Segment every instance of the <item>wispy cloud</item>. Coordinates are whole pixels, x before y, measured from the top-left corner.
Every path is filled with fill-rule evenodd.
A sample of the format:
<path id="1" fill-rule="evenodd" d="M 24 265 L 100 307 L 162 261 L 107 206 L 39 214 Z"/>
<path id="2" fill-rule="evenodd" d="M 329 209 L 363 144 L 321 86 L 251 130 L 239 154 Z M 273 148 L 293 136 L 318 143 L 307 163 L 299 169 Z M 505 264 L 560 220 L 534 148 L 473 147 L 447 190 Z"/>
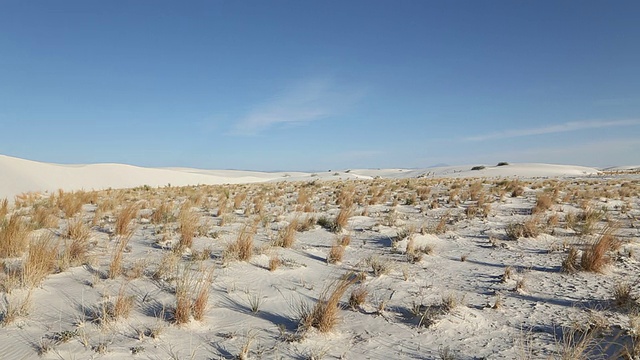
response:
<path id="1" fill-rule="evenodd" d="M 313 78 L 294 84 L 275 96 L 271 101 L 256 107 L 249 113 L 237 121 L 231 130 L 231 134 L 238 135 L 255 135 L 276 126 L 293 125 L 324 119 L 338 114 L 346 110 L 361 95 L 357 92 L 344 89 L 336 85 L 331 79 L 323 78 Z"/>
<path id="2" fill-rule="evenodd" d="M 640 125 L 640 119 L 628 119 L 624 120 L 601 120 L 581 121 L 569 122 L 561 124 L 545 126 L 543 127 L 523 129 L 515 129 L 467 137 L 463 140 L 470 141 L 484 141 L 488 140 L 510 138 L 531 136 L 556 133 L 569 132 L 587 129 L 591 129 L 615 127 L 632 126 Z"/>

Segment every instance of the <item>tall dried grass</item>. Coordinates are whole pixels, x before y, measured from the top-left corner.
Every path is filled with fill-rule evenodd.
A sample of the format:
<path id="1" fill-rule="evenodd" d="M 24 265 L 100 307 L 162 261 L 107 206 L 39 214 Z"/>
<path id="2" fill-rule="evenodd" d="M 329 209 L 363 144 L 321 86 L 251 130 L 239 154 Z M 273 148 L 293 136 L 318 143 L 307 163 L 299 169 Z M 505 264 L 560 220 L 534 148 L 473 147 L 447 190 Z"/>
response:
<path id="1" fill-rule="evenodd" d="M 29 230 L 22 218 L 22 217 L 16 215 L 12 215 L 7 222 L 0 222 L 0 258 L 11 257 L 15 257 L 24 253 L 27 249 L 28 243 Z"/>
<path id="2" fill-rule="evenodd" d="M 134 226 L 132 224 L 133 220 L 137 217 L 138 210 L 138 206 L 132 203 L 122 208 L 118 213 L 116 217 L 115 229 L 114 230 L 115 235 L 127 238 L 131 236 L 134 230 Z"/>
<path id="3" fill-rule="evenodd" d="M 317 301 L 313 307 L 306 303 L 300 304 L 298 311 L 300 318 L 299 327 L 304 331 L 314 328 L 323 333 L 328 332 L 335 328 L 339 320 L 340 302 L 341 298 L 349 288 L 355 281 L 355 277 L 349 276 L 344 276 L 325 287 Z"/>
<path id="4" fill-rule="evenodd" d="M 609 264 L 611 260 L 607 253 L 619 248 L 621 244 L 619 239 L 615 235 L 616 228 L 609 227 L 604 230 L 597 239 L 587 244 L 586 247 L 583 251 L 580 260 L 580 265 L 583 271 L 602 272 L 605 266 Z"/>
<path id="5" fill-rule="evenodd" d="M 254 238 L 257 228 L 255 224 L 253 225 L 245 225 L 240 231 L 235 241 L 229 244 L 225 250 L 223 256 L 224 260 L 233 260 L 246 261 L 250 260 L 253 254 Z"/>
<path id="6" fill-rule="evenodd" d="M 9 210 L 9 205 L 8 200 L 9 199 L 5 198 L 1 200 L 0 201 L 0 221 L 2 221 L 6 215 L 7 215 Z"/>
<path id="7" fill-rule="evenodd" d="M 38 286 L 48 275 L 53 273 L 56 269 L 56 256 L 51 256 L 57 252 L 57 247 L 53 240 L 51 233 L 40 233 L 37 237 L 30 242 L 28 252 L 22 267 L 22 281 L 24 286 L 31 287 Z"/>
<path id="8" fill-rule="evenodd" d="M 274 244 L 275 246 L 279 246 L 284 248 L 288 248 L 292 247 L 292 246 L 295 241 L 295 235 L 298 228 L 298 219 L 294 218 L 287 226 L 279 231 L 278 236 Z"/>
<path id="9" fill-rule="evenodd" d="M 122 273 L 122 268 L 124 252 L 127 247 L 129 241 L 131 237 L 131 233 L 129 233 L 129 236 L 121 236 L 117 237 L 115 246 L 112 251 L 111 261 L 109 265 L 108 278 L 113 279 Z"/>
<path id="10" fill-rule="evenodd" d="M 191 208 L 190 204 L 185 204 L 187 205 L 183 206 L 178 217 L 179 228 L 180 236 L 178 248 L 180 250 L 191 248 L 193 244 L 193 240 L 197 233 L 200 217 L 198 213 L 194 212 Z"/>

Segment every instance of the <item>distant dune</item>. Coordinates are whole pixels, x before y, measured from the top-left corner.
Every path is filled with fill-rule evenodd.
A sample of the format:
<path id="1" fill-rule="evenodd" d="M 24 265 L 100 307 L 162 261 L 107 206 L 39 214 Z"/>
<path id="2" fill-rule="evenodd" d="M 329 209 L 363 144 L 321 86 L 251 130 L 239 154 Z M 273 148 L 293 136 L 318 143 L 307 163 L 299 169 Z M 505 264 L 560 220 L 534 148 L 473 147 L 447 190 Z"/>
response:
<path id="1" fill-rule="evenodd" d="M 598 169 L 578 166 L 539 164 L 512 164 L 505 166 L 487 166 L 479 170 L 471 170 L 472 166 L 451 166 L 420 169 L 403 169 L 351 170 L 315 173 L 297 172 L 263 172 L 228 170 L 208 170 L 184 168 L 147 168 L 121 164 L 102 164 L 66 165 L 38 162 L 0 155 L 0 198 L 12 199 L 16 195 L 26 192 L 50 192 L 62 189 L 67 191 L 80 190 L 94 190 L 110 188 L 126 188 L 147 185 L 155 187 L 169 185 L 178 186 L 204 184 L 223 184 L 324 179 L 328 180 L 339 179 L 371 179 L 376 177 L 389 178 L 432 177 L 517 177 L 529 178 L 536 177 L 585 176 L 599 173 Z"/>

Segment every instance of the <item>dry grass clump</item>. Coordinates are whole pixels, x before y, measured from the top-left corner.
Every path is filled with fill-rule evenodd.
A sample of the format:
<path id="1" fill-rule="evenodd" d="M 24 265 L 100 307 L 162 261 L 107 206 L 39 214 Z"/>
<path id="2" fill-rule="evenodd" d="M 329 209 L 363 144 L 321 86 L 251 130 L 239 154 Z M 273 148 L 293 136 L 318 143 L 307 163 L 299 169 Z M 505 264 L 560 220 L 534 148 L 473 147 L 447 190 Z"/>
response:
<path id="1" fill-rule="evenodd" d="M 273 272 L 274 271 L 282 264 L 282 261 L 278 255 L 277 254 L 272 256 L 269 259 L 268 267 L 269 271 Z"/>
<path id="2" fill-rule="evenodd" d="M 616 283 L 613 288 L 613 294 L 614 304 L 619 307 L 628 308 L 632 308 L 637 305 L 636 302 L 637 299 L 632 293 L 633 288 L 631 283 L 623 281 Z"/>
<path id="3" fill-rule="evenodd" d="M 339 244 L 334 244 L 330 249 L 326 259 L 327 263 L 332 264 L 338 263 L 342 261 L 344 255 L 345 249 L 345 247 Z"/>
<path id="4" fill-rule="evenodd" d="M 193 240 L 197 233 L 200 218 L 198 213 L 194 212 L 191 208 L 188 202 L 181 210 L 179 216 L 178 215 L 179 231 L 180 235 L 179 242 L 177 249 L 180 251 L 189 248 L 193 245 Z"/>
<path id="5" fill-rule="evenodd" d="M 48 275 L 53 273 L 56 269 L 56 257 L 52 255 L 56 253 L 57 246 L 53 241 L 51 233 L 42 233 L 33 240 L 30 243 L 26 259 L 24 261 L 22 268 L 22 280 L 24 285 L 30 287 L 38 286 Z"/>
<path id="6" fill-rule="evenodd" d="M 589 243 L 583 251 L 580 260 L 580 266 L 583 271 L 600 272 L 609 264 L 611 260 L 607 253 L 609 251 L 615 250 L 619 248 L 621 244 L 614 234 L 615 229 L 609 228 L 604 230 L 602 234 L 596 240 Z"/>
<path id="7" fill-rule="evenodd" d="M 194 289 L 195 297 L 193 301 L 192 308 L 192 312 L 193 316 L 196 321 L 202 321 L 204 317 L 205 312 L 207 308 L 209 297 L 209 287 L 213 279 L 213 268 L 207 270 L 202 270 L 202 275 L 197 281 Z"/>
<path id="8" fill-rule="evenodd" d="M 588 235 L 594 233 L 597 224 L 604 216 L 604 212 L 592 208 L 587 206 L 577 217 L 579 223 L 577 227 L 578 232 L 582 235 Z"/>
<path id="9" fill-rule="evenodd" d="M 240 231 L 236 240 L 228 245 L 224 252 L 223 257 L 226 260 L 230 260 L 249 261 L 253 254 L 254 242 L 254 236 L 256 232 L 257 228 L 255 225 L 245 225 Z"/>
<path id="10" fill-rule="evenodd" d="M 5 199 L 0 200 L 0 220 L 1 222 L 8 213 L 9 207 L 8 205 L 9 205 L 7 198 L 3 198 Z"/>
<path id="11" fill-rule="evenodd" d="M 553 196 L 552 194 L 544 193 L 538 193 L 536 203 L 532 210 L 532 213 L 535 214 L 543 213 L 548 210 L 553 206 L 554 202 Z"/>
<path id="12" fill-rule="evenodd" d="M 29 230 L 22 218 L 16 215 L 12 215 L 8 221 L 0 221 L 0 258 L 11 257 L 15 257 L 20 255 L 26 251 L 28 244 L 28 240 Z"/>
<path id="13" fill-rule="evenodd" d="M 122 269 L 123 255 L 131 236 L 121 236 L 117 238 L 116 243 L 112 252 L 111 261 L 109 265 L 108 278 L 113 279 L 122 273 Z"/>
<path id="14" fill-rule="evenodd" d="M 243 201 L 246 199 L 247 195 L 247 193 L 246 192 L 242 192 L 237 194 L 234 196 L 234 203 L 233 205 L 235 210 L 241 209 L 240 208 L 241 206 Z"/>
<path id="15" fill-rule="evenodd" d="M 323 333 L 329 332 L 335 327 L 338 322 L 338 316 L 340 309 L 340 300 L 344 294 L 353 283 L 354 279 L 348 276 L 342 278 L 333 282 L 323 290 L 315 305 L 311 307 L 306 303 L 300 304 L 298 311 L 300 317 L 299 326 L 301 330 L 306 331 L 312 328 L 312 327 Z"/>
<path id="16" fill-rule="evenodd" d="M 4 295 L 1 301 L 0 318 L 0 323 L 4 326 L 8 325 L 15 321 L 17 318 L 27 316 L 29 312 L 31 305 L 31 299 L 32 291 L 29 289 L 25 295 L 20 298 L 10 299 L 8 296 Z"/>
<path id="17" fill-rule="evenodd" d="M 349 306 L 353 309 L 355 309 L 362 305 L 365 302 L 368 295 L 369 294 L 367 288 L 363 286 L 358 287 L 352 291 L 348 302 Z"/>
<path id="18" fill-rule="evenodd" d="M 135 204 L 129 204 L 121 209 L 118 213 L 116 217 L 115 230 L 114 228 L 115 235 L 126 237 L 130 237 L 133 233 L 134 229 L 132 225 L 133 220 L 137 217 L 138 210 L 138 206 Z"/>
<path id="19" fill-rule="evenodd" d="M 155 280 L 163 280 L 167 281 L 171 280 L 175 269 L 177 268 L 178 263 L 180 259 L 180 255 L 174 252 L 169 252 L 164 255 L 155 271 L 153 272 L 152 277 Z"/>
<path id="20" fill-rule="evenodd" d="M 573 246 L 569 248 L 566 258 L 563 260 L 562 265 L 562 271 L 566 273 L 574 273 L 578 271 L 578 259 L 579 257 L 578 250 L 574 247 Z"/>
<path id="21" fill-rule="evenodd" d="M 63 235 L 67 238 L 85 242 L 90 238 L 91 231 L 87 225 L 83 221 L 81 218 L 77 217 L 68 221 L 66 231 Z"/>
<path id="22" fill-rule="evenodd" d="M 279 231 L 277 239 L 275 240 L 274 245 L 279 247 L 288 248 L 292 247 L 292 246 L 295 241 L 295 236 L 298 226 L 298 219 L 293 219 L 287 226 Z"/>
<path id="23" fill-rule="evenodd" d="M 203 319 L 208 304 L 209 296 L 209 287 L 213 278 L 213 268 L 209 269 L 200 269 L 197 273 L 186 266 L 179 270 L 176 276 L 176 289 L 175 293 L 176 299 L 176 303 L 173 312 L 173 319 L 176 324 L 184 324 L 189 322 L 192 314 L 195 320 L 200 321 Z"/>
<path id="24" fill-rule="evenodd" d="M 521 223 L 512 223 L 507 226 L 506 230 L 506 234 L 509 239 L 516 240 L 523 237 L 526 238 L 532 238 L 537 237 L 540 233 L 539 224 L 540 218 L 536 216 L 533 216 Z"/>
<path id="25" fill-rule="evenodd" d="M 162 202 L 155 210 L 152 214 L 150 219 L 151 223 L 156 224 L 165 224 L 171 222 L 173 217 L 173 212 L 172 214 L 173 207 L 171 202 Z"/>
<path id="26" fill-rule="evenodd" d="M 384 260 L 377 256 L 371 256 L 366 259 L 366 263 L 371 267 L 373 273 L 376 277 L 380 276 L 384 274 L 388 274 L 391 269 L 389 262 Z"/>
<path id="27" fill-rule="evenodd" d="M 339 232 L 347 226 L 349 218 L 350 218 L 353 212 L 353 207 L 349 205 L 350 206 L 343 206 L 340 211 L 336 217 L 334 221 L 335 227 L 334 232 Z"/>
<path id="28" fill-rule="evenodd" d="M 308 231 L 312 229 L 316 223 L 316 219 L 312 216 L 308 216 L 304 221 L 298 221 L 296 231 L 301 232 L 303 232 Z"/>
<path id="29" fill-rule="evenodd" d="M 60 189 L 57 198 L 57 206 L 64 214 L 66 218 L 71 218 L 81 210 L 83 205 L 84 196 L 84 192 L 70 193 L 66 193 Z"/>
<path id="30" fill-rule="evenodd" d="M 33 211 L 31 218 L 31 222 L 34 229 L 49 228 L 54 228 L 58 226 L 58 219 L 56 215 L 56 209 L 49 206 L 43 205 L 35 205 Z"/>
<path id="31" fill-rule="evenodd" d="M 120 288 L 116 300 L 114 301 L 109 316 L 114 320 L 124 319 L 128 318 L 133 308 L 135 301 L 135 296 L 131 295 L 126 295 L 126 287 L 124 283 Z"/>

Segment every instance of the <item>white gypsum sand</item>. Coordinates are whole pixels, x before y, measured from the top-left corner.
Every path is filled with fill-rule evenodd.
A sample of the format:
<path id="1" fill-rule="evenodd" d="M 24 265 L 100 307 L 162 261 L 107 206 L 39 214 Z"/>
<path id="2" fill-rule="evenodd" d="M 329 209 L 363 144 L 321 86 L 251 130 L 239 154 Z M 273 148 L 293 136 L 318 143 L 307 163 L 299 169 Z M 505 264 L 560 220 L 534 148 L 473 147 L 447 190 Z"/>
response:
<path id="1" fill-rule="evenodd" d="M 635 349 L 638 339 L 633 330 L 640 273 L 639 251 L 640 187 L 637 175 L 571 166 L 519 164 L 470 171 L 471 166 L 413 170 L 360 170 L 307 173 L 261 173 L 212 171 L 188 169 L 147 169 L 118 165 L 60 166 L 2 157 L 3 194 L 49 190 L 48 194 L 19 197 L 8 209 L 2 229 L 6 230 L 12 216 L 24 223 L 22 231 L 34 240 L 30 248 L 16 244 L 14 254 L 3 256 L 0 352 L 6 358 L 60 359 L 75 358 L 294 358 L 444 358 L 448 354 L 457 358 L 561 358 L 566 344 L 576 351 L 583 340 L 588 358 L 610 358 Z M 29 285 L 20 280 L 36 273 L 30 259 L 47 234 L 56 254 L 41 283 Z M 609 226 L 619 242 L 606 247 L 600 272 L 587 271 L 580 258 Z M 331 305 L 329 290 L 337 289 L 346 273 L 346 288 L 333 311 L 338 319 L 308 317 L 305 323 L 300 315 L 323 299 Z M 274 245 L 291 222 L 299 223 L 290 248 Z M 132 236 L 115 235 L 126 208 L 135 209 L 129 228 Z M 107 182 L 101 169 L 117 170 L 135 183 Z M 55 190 L 112 189 L 129 186 L 139 188 L 78 193 L 60 196 Z M 341 248 L 343 258 L 330 265 L 325 261 L 332 248 Z M 616 297 L 614 289 L 626 283 L 632 287 L 628 298 Z M 576 249 L 575 273 L 564 272 L 569 255 Z M 362 302 L 348 302 L 355 289 L 367 290 Z M 88 229 L 88 237 L 69 229 L 79 224 Z M 253 250 L 246 261 L 238 260 L 242 248 Z M 122 268 L 111 266 L 120 248 Z M 57 177 L 36 177 L 41 171 L 53 171 Z M 227 184 L 187 186 L 205 183 L 205 178 Z M 335 231 L 341 211 L 347 222 Z"/>

